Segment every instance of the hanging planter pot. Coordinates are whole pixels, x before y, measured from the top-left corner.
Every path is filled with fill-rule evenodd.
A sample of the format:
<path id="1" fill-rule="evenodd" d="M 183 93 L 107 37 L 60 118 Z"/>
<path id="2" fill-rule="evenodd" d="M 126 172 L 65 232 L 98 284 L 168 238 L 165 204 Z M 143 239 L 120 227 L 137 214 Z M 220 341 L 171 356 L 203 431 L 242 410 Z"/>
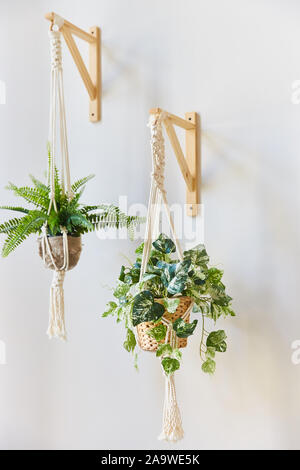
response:
<path id="1" fill-rule="evenodd" d="M 64 313 L 64 294 L 63 285 L 66 272 L 74 268 L 77 264 L 79 260 L 82 248 L 80 236 L 68 236 L 65 231 L 62 236 L 58 236 L 50 237 L 46 235 L 38 239 L 38 244 L 39 254 L 43 260 L 45 265 L 49 269 L 55 270 L 50 290 L 50 297 L 49 324 L 47 332 L 49 338 L 56 337 L 66 340 L 66 333 Z"/>
<path id="2" fill-rule="evenodd" d="M 127 227 L 131 234 L 137 224 L 142 222 L 141 218 L 126 215 L 113 205 L 86 205 L 80 204 L 80 196 L 86 184 L 94 175 L 87 176 L 76 181 L 71 186 L 73 196 L 70 200 L 62 187 L 57 170 L 55 176 L 55 184 L 56 192 L 55 205 L 51 200 L 51 187 L 45 183 L 31 176 L 34 187 L 29 186 L 19 187 L 11 183 L 6 188 L 12 191 L 15 195 L 24 199 L 35 207 L 31 209 L 19 206 L 4 206 L 0 208 L 17 212 L 23 217 L 14 218 L 0 224 L 0 232 L 7 236 L 2 249 L 2 257 L 7 256 L 32 234 L 38 234 L 38 252 L 47 268 L 54 271 L 53 279 L 50 290 L 49 326 L 47 332 L 50 338 L 55 337 L 66 339 L 66 333 L 64 323 L 64 307 L 63 284 L 65 273 L 76 267 L 80 259 L 82 248 L 82 235 L 108 226 L 118 228 Z"/>
<path id="3" fill-rule="evenodd" d="M 37 241 L 38 245 L 38 252 L 46 267 L 54 271 L 54 275 L 50 290 L 50 305 L 48 334 L 50 338 L 55 337 L 66 339 L 66 333 L 64 325 L 63 283 L 66 272 L 71 270 L 78 264 L 82 249 L 82 235 L 108 226 L 118 228 L 127 227 L 131 234 L 136 225 L 142 222 L 141 218 L 126 215 L 113 205 L 85 205 L 80 203 L 80 196 L 87 182 L 95 176 L 90 175 L 76 181 L 71 185 L 72 197 L 68 196 L 60 180 L 58 172 L 55 167 L 54 185 L 55 191 L 50 190 L 52 186 L 31 176 L 33 186 L 18 187 L 11 183 L 6 187 L 17 196 L 21 197 L 34 206 L 32 210 L 21 206 L 4 206 L 0 208 L 17 212 L 23 217 L 14 218 L 0 224 L 0 232 L 7 236 L 2 249 L 2 257 L 7 256 L 32 234 L 40 235 Z M 55 200 L 51 200 L 51 193 L 55 193 Z M 51 154 L 48 158 L 51 162 Z"/>
<path id="4" fill-rule="evenodd" d="M 178 298 L 174 298 L 174 300 L 179 302 L 178 306 L 173 314 L 165 310 L 161 321 L 157 325 L 153 322 L 144 322 L 137 325 L 137 330 L 138 344 L 141 349 L 145 351 L 149 351 L 156 352 L 160 344 L 164 344 L 164 342 L 170 343 L 171 341 L 170 335 L 166 338 L 158 341 L 151 335 L 149 335 L 149 331 L 156 327 L 166 326 L 169 322 L 174 323 L 176 320 L 184 318 L 185 323 L 190 323 L 190 312 L 193 302 L 192 297 L 183 296 Z M 178 338 L 178 348 L 185 348 L 187 345 L 187 338 Z M 165 299 L 156 299 L 156 302 L 162 305 L 166 303 Z"/>
<path id="5" fill-rule="evenodd" d="M 46 267 L 54 271 L 53 279 L 50 290 L 49 326 L 47 332 L 50 338 L 57 337 L 66 340 L 66 333 L 64 315 L 64 293 L 63 286 L 65 273 L 75 267 L 79 260 L 81 252 L 81 235 L 102 228 L 110 227 L 121 228 L 126 227 L 131 235 L 136 225 L 142 222 L 141 218 L 126 215 L 113 205 L 84 205 L 80 203 L 80 198 L 86 184 L 94 175 L 87 176 L 71 183 L 64 97 L 60 25 L 56 23 L 56 16 L 49 32 L 51 56 L 50 120 L 48 151 L 48 166 L 47 181 L 43 182 L 31 176 L 34 187 L 18 187 L 10 182 L 8 189 L 13 191 L 16 196 L 21 197 L 28 203 L 33 204 L 34 209 L 17 206 L 5 206 L 0 208 L 20 212 L 24 217 L 12 219 L 0 225 L 0 232 L 7 235 L 2 251 L 2 256 L 7 256 L 31 234 L 38 234 L 38 252 L 43 259 Z M 56 157 L 59 153 L 60 159 L 60 171 L 56 164 Z M 60 142 L 60 153 L 57 148 L 57 142 Z M 54 25 L 58 26 L 58 30 L 53 30 Z"/>
<path id="6" fill-rule="evenodd" d="M 125 349 L 134 354 L 136 363 L 137 357 L 136 349 L 138 345 L 141 350 L 153 352 L 160 359 L 166 382 L 162 432 L 158 438 L 176 442 L 183 437 L 183 429 L 175 389 L 174 374 L 180 367 L 182 356 L 182 349 L 186 347 L 189 336 L 193 335 L 198 323 L 198 318 L 191 320 L 193 314 L 200 315 L 201 325 L 200 355 L 203 372 L 211 374 L 215 372 L 217 354 L 226 352 L 227 346 L 225 330 L 214 330 L 209 333 L 206 324 L 210 320 L 215 324 L 219 318 L 235 316 L 231 306 L 231 297 L 227 294 L 222 279 L 223 272 L 215 267 L 209 267 L 209 258 L 203 245 L 198 245 L 193 249 L 185 251 L 181 260 L 177 258 L 175 244 L 163 233 L 152 243 L 144 273 L 141 268 L 146 245 L 142 244 L 136 251 L 137 257 L 133 265 L 128 267 L 122 266 L 118 282 L 114 292 L 115 300 L 109 302 L 104 317 L 112 315 L 117 318 L 118 323 L 123 319 L 126 328 Z"/>
<path id="7" fill-rule="evenodd" d="M 151 115 L 149 124 L 151 135 L 152 163 L 153 167 L 145 237 L 145 241 L 136 251 L 137 259 L 131 267 L 122 266 L 118 283 L 114 291 L 115 300 L 108 303 L 108 307 L 103 316 L 116 316 L 118 322 L 124 320 L 126 331 L 124 347 L 128 352 L 134 353 L 136 363 L 136 349 L 137 343 L 143 351 L 153 351 L 161 360 L 162 369 L 165 376 L 165 394 L 162 430 L 158 438 L 170 441 L 176 441 L 182 439 L 184 435 L 180 413 L 175 390 L 174 374 L 179 369 L 182 356 L 180 349 L 186 347 L 188 337 L 194 333 L 198 320 L 190 321 L 191 312 L 200 314 L 202 328 L 200 348 L 200 355 L 203 362 L 202 371 L 213 374 L 216 366 L 215 358 L 217 352 L 226 352 L 227 347 L 225 330 L 218 330 L 208 333 L 204 323 L 208 319 L 212 319 L 214 323 L 221 317 L 236 315 L 231 308 L 231 297 L 227 295 L 222 279 L 223 272 L 216 268 L 208 266 L 209 258 L 203 245 L 199 245 L 192 249 L 183 252 L 177 238 L 164 187 L 165 150 L 162 129 L 162 121 L 166 118 L 165 113 Z M 172 239 L 163 234 L 159 234 L 160 216 L 162 204 L 170 227 Z"/>
<path id="8" fill-rule="evenodd" d="M 50 247 L 50 252 L 47 248 L 46 242 L 44 237 L 39 237 L 37 241 L 38 243 L 38 251 L 39 255 L 43 260 L 47 268 L 53 270 L 57 269 L 59 270 L 63 269 L 65 261 L 63 241 L 63 236 L 55 236 L 49 237 L 48 235 L 47 242 Z M 67 235 L 68 245 L 68 272 L 72 269 L 78 264 L 82 250 L 82 241 L 81 236 L 73 236 Z"/>

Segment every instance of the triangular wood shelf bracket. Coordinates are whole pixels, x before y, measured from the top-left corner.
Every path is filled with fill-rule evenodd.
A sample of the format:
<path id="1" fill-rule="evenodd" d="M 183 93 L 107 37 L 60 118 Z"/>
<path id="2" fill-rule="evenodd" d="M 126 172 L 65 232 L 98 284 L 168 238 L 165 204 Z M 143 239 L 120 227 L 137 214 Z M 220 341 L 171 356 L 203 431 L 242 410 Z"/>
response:
<path id="1" fill-rule="evenodd" d="M 198 113 L 194 112 L 185 113 L 185 119 L 178 117 L 159 108 L 154 108 L 150 110 L 150 114 L 159 114 L 163 112 L 166 116 L 163 121 L 167 134 L 178 162 L 179 166 L 187 187 L 186 194 L 187 216 L 195 216 L 199 213 L 200 195 L 200 162 L 200 119 Z M 173 125 L 183 128 L 185 131 L 185 157 Z"/>
<path id="2" fill-rule="evenodd" d="M 54 24 L 59 25 L 59 29 L 62 33 L 69 50 L 71 54 L 82 79 L 90 99 L 89 110 L 89 120 L 92 122 L 98 122 L 101 118 L 101 31 L 99 27 L 95 26 L 89 28 L 89 32 L 84 31 L 53 12 L 46 13 L 45 18 L 51 22 L 51 28 Z M 72 35 L 74 35 L 89 43 L 89 71 L 88 71 Z"/>

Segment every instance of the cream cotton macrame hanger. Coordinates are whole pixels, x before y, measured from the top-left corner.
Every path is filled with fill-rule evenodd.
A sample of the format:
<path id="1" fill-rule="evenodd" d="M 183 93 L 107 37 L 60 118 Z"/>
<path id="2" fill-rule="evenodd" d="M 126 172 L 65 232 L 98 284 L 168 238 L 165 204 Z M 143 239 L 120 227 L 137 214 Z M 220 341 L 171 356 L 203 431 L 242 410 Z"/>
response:
<path id="1" fill-rule="evenodd" d="M 150 116 L 148 126 L 150 127 L 151 137 L 152 165 L 151 184 L 146 226 L 145 238 L 143 255 L 141 269 L 141 278 L 145 272 L 148 260 L 152 242 L 159 234 L 159 222 L 162 203 L 164 207 L 179 258 L 181 260 L 183 259 L 182 250 L 176 236 L 174 224 L 170 211 L 166 196 L 166 191 L 164 185 L 165 151 L 164 139 L 162 129 L 162 123 L 166 116 L 164 112 Z"/>
<path id="2" fill-rule="evenodd" d="M 164 137 L 163 138 L 162 123 L 167 117 L 165 112 L 150 115 L 149 124 L 151 135 L 152 166 L 151 185 L 147 217 L 146 229 L 141 267 L 140 280 L 142 278 L 146 270 L 152 243 L 159 236 L 159 231 L 161 207 L 163 204 L 179 258 L 182 262 L 183 256 L 181 246 L 176 236 L 174 224 L 167 200 L 164 184 L 165 152 Z M 163 418 L 162 431 L 159 437 L 160 440 L 175 441 L 182 439 L 184 435 L 179 407 L 177 402 L 174 377 L 174 373 L 169 375 L 165 374 L 165 397 L 163 411 Z M 178 347 L 178 339 L 172 327 L 172 322 L 163 317 L 161 321 L 167 328 L 165 342 L 170 343 L 172 347 Z M 183 320 L 189 316 L 193 307 L 193 301 L 190 306 L 182 317 Z"/>
<path id="3" fill-rule="evenodd" d="M 62 26 L 64 20 L 56 14 L 55 19 L 49 31 L 51 60 L 50 110 L 49 129 L 49 149 L 50 157 L 48 177 L 48 183 L 50 187 L 50 202 L 48 210 L 48 216 L 52 208 L 57 212 L 57 207 L 55 197 L 55 180 L 57 145 L 57 117 L 59 117 L 60 149 L 61 157 L 61 181 L 62 191 L 71 201 L 74 195 L 71 184 L 68 147 L 64 98 L 62 61 L 61 38 L 61 34 L 59 30 Z M 64 227 L 60 227 L 62 234 L 64 260 L 61 268 L 55 262 L 54 258 L 47 234 L 47 224 L 43 226 L 42 241 L 42 248 L 44 263 L 47 253 L 50 257 L 54 274 L 50 290 L 49 324 L 47 333 L 50 338 L 57 337 L 66 340 L 66 334 L 64 314 L 64 295 L 63 284 L 66 272 L 69 268 L 69 253 L 67 229 Z"/>

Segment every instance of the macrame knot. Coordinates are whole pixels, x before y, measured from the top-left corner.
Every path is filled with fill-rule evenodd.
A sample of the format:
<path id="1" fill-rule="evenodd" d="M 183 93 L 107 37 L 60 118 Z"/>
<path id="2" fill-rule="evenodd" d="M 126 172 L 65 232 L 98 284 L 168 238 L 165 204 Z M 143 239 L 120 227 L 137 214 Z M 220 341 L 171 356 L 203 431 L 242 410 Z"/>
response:
<path id="1" fill-rule="evenodd" d="M 154 170 L 153 172 L 152 170 L 151 176 L 154 180 L 156 185 L 161 192 L 166 193 L 166 191 L 164 187 L 164 174 L 159 170 Z"/>
<path id="2" fill-rule="evenodd" d="M 55 269 L 54 274 L 51 287 L 55 289 L 55 288 L 59 289 L 63 288 L 64 278 L 65 280 L 65 275 L 66 271 L 64 270 L 56 270 Z"/>
<path id="3" fill-rule="evenodd" d="M 177 401 L 175 387 L 174 378 L 174 374 L 166 376 L 165 387 L 165 398 L 163 414 L 163 426 L 162 431 L 158 438 L 160 440 L 164 440 L 174 442 L 181 440 L 184 436 L 184 432 L 182 426 L 181 416 Z"/>
<path id="4" fill-rule="evenodd" d="M 55 200 L 55 191 L 51 189 L 50 192 L 49 197 L 50 195 L 50 201 L 54 202 Z"/>
<path id="5" fill-rule="evenodd" d="M 54 31 L 50 30 L 49 32 L 50 42 L 51 64 L 52 71 L 53 70 L 62 68 L 62 58 L 61 39 L 61 35 L 59 31 Z"/>
<path id="6" fill-rule="evenodd" d="M 68 190 L 67 191 L 67 196 L 69 201 L 71 201 L 74 197 L 74 193 L 72 189 Z"/>
<path id="7" fill-rule="evenodd" d="M 49 338 L 56 337 L 61 339 L 66 340 L 66 334 L 64 314 L 64 293 L 63 284 L 65 276 L 65 270 L 55 270 L 54 272 L 53 279 L 50 290 L 50 305 L 49 314 L 50 312 L 49 324 L 47 332 Z"/>
<path id="8" fill-rule="evenodd" d="M 164 140 L 162 130 L 162 122 L 165 117 L 165 113 L 161 113 L 158 115 L 153 115 L 151 116 L 148 124 L 151 129 L 151 142 L 150 140 L 152 150 L 153 170 L 151 175 L 157 187 L 162 193 L 166 193 L 164 186 L 164 180 L 165 158 L 165 151 Z"/>

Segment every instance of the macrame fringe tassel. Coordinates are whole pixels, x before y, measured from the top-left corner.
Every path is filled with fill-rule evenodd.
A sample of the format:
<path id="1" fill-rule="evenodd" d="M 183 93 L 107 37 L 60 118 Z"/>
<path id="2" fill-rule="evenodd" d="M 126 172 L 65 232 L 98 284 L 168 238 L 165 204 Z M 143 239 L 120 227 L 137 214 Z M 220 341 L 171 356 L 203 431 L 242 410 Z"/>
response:
<path id="1" fill-rule="evenodd" d="M 174 378 L 174 374 L 170 374 L 172 375 L 166 376 L 165 383 L 165 398 L 163 412 L 163 422 L 162 431 L 158 438 L 160 440 L 164 440 L 174 442 L 181 440 L 184 436 L 184 432 L 182 426 L 181 416 L 176 397 L 176 394 Z"/>
<path id="2" fill-rule="evenodd" d="M 54 337 L 66 340 L 66 335 L 64 313 L 64 293 L 63 284 L 65 276 L 65 270 L 55 270 L 52 283 L 50 289 L 50 299 L 49 320 L 49 324 L 48 328 L 47 333 L 50 339 Z"/>

